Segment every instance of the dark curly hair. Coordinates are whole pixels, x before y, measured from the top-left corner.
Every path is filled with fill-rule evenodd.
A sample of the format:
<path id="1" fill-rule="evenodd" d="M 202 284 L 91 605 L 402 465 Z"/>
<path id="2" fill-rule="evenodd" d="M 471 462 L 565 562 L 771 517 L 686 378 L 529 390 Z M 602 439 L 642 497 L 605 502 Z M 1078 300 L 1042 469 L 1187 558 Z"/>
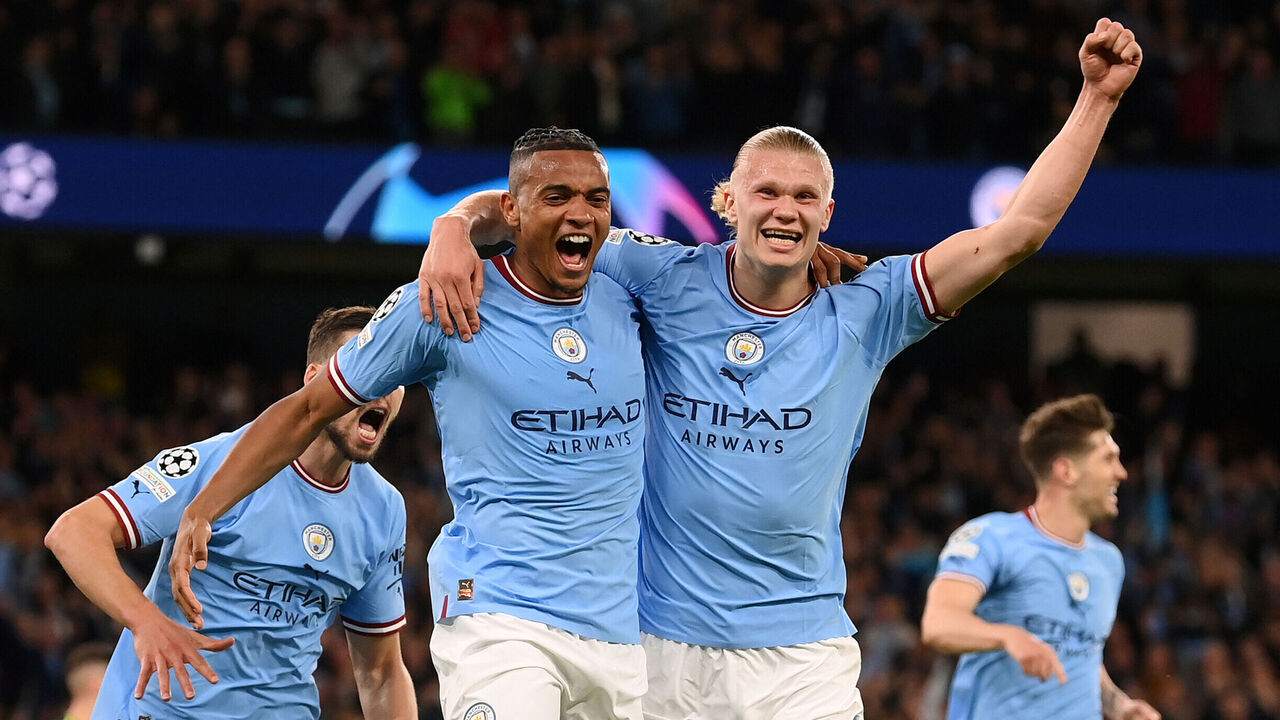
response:
<path id="1" fill-rule="evenodd" d="M 533 154 L 541 151 L 564 150 L 576 150 L 597 153 L 601 153 L 599 146 L 591 137 L 576 129 L 563 129 L 552 126 L 545 128 L 534 128 L 527 131 L 515 141 L 510 157 L 509 168 L 509 190 L 514 193 L 526 177 Z"/>

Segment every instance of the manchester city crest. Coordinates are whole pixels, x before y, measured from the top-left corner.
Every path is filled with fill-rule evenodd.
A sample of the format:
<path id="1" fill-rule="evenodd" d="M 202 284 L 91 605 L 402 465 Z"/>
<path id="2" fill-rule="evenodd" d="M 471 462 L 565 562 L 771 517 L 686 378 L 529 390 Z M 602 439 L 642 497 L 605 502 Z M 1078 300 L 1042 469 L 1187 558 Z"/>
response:
<path id="1" fill-rule="evenodd" d="M 726 345 L 726 356 L 729 361 L 739 365 L 751 365 L 762 359 L 765 351 L 763 340 L 752 332 L 741 332 L 732 336 Z"/>
<path id="2" fill-rule="evenodd" d="M 570 328 L 560 328 L 553 334 L 552 343 L 553 350 L 557 356 L 566 361 L 573 363 L 579 363 L 586 359 L 587 347 L 583 338 L 578 332 Z"/>
<path id="3" fill-rule="evenodd" d="M 492 706 L 484 702 L 480 702 L 472 705 L 465 711 L 463 716 L 464 720 L 496 720 L 496 713 Z"/>
<path id="4" fill-rule="evenodd" d="M 318 561 L 325 560 L 332 553 L 334 546 L 334 536 L 332 531 L 323 524 L 315 523 L 306 527 L 303 532 L 304 547 L 309 556 Z"/>
<path id="5" fill-rule="evenodd" d="M 1083 572 L 1074 572 L 1067 576 L 1069 593 L 1072 599 L 1077 602 L 1081 602 L 1087 599 L 1090 593 L 1090 586 L 1088 578 Z"/>

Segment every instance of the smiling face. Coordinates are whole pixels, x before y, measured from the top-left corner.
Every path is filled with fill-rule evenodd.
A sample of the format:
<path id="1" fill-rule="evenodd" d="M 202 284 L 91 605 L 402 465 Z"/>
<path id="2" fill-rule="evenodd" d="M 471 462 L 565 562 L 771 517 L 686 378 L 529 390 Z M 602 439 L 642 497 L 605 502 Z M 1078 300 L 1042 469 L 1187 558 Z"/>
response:
<path id="1" fill-rule="evenodd" d="M 1119 511 L 1117 491 L 1119 484 L 1127 478 L 1127 472 L 1120 460 L 1120 448 L 1107 430 L 1097 430 L 1090 434 L 1088 451 L 1072 459 L 1076 474 L 1073 495 L 1079 510 L 1091 523 L 1116 517 Z"/>
<path id="2" fill-rule="evenodd" d="M 755 263 L 768 267 L 805 269 L 816 247 L 820 233 L 827 229 L 834 209 L 830 183 L 820 158 L 810 153 L 772 149 L 754 149 L 745 155 L 733 173 L 725 200 L 725 219 L 737 229 L 738 250 Z"/>
<path id="3" fill-rule="evenodd" d="M 549 297 L 567 298 L 579 295 L 590 276 L 595 258 L 609 230 L 611 214 L 608 168 L 602 154 L 583 150 L 547 150 L 533 153 L 511 191 L 502 196 L 502 210 L 507 223 L 516 229 L 516 248 L 510 262 L 518 276 L 536 291 Z"/>

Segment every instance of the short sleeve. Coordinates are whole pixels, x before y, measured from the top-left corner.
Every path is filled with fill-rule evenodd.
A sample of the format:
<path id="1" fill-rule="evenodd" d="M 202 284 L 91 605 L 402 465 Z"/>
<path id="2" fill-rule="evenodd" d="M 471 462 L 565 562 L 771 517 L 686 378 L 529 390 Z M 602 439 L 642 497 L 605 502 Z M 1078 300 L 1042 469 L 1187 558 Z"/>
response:
<path id="1" fill-rule="evenodd" d="M 876 295 L 878 301 L 871 303 L 863 302 L 861 297 L 850 315 L 858 321 L 854 331 L 878 363 L 883 366 L 908 346 L 921 339 L 943 322 L 953 316 L 940 313 L 924 272 L 924 253 L 914 255 L 889 257 L 878 261 L 847 285 Z"/>
<path id="2" fill-rule="evenodd" d="M 953 532 L 940 553 L 936 577 L 962 580 L 980 586 L 985 593 L 995 585 L 1002 556 L 1000 543 L 987 522 L 980 518 L 967 523 Z"/>
<path id="3" fill-rule="evenodd" d="M 649 285 L 664 273 L 678 258 L 692 253 L 693 249 L 670 240 L 629 229 L 615 228 L 610 232 L 596 258 L 594 270 L 609 277 L 629 291 L 633 297 L 641 297 Z"/>
<path id="4" fill-rule="evenodd" d="M 390 393 L 399 386 L 420 382 L 426 376 L 428 360 L 437 352 L 442 334 L 436 324 L 427 325 L 421 316 L 418 301 L 418 283 L 414 281 L 393 291 L 377 310 L 368 324 L 329 360 L 327 371 L 329 381 L 342 397 L 353 405 L 359 406 Z"/>
<path id="5" fill-rule="evenodd" d="M 108 505 L 124 531 L 126 549 L 134 549 L 146 546 L 176 533 L 184 509 L 212 476 L 221 460 L 222 448 L 231 444 L 234 439 L 224 435 L 200 443 L 166 449 L 126 477 L 98 494 Z"/>
<path id="6" fill-rule="evenodd" d="M 403 566 L 406 549 L 406 531 L 405 508 L 402 499 L 397 498 L 398 502 L 394 504 L 396 516 L 385 526 L 390 530 L 383 550 L 379 555 L 374 571 L 365 585 L 350 595 L 341 612 L 344 627 L 349 631 L 364 635 L 377 636 L 397 632 L 406 625 L 405 608 L 402 584 Z"/>

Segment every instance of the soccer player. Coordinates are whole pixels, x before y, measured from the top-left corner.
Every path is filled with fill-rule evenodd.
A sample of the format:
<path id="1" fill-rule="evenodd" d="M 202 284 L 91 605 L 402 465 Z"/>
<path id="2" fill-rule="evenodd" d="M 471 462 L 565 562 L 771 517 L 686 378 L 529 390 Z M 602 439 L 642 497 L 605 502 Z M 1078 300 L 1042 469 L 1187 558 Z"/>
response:
<path id="1" fill-rule="evenodd" d="M 94 720 L 153 718 L 319 718 L 320 710 L 313 676 L 321 650 L 321 634 L 340 616 L 346 631 L 362 707 L 369 717 L 409 719 L 418 717 L 412 681 L 402 659 L 398 631 L 406 625 L 401 579 L 405 547 L 406 512 L 402 496 L 367 463 L 374 457 L 399 409 L 404 390 L 390 387 L 378 400 L 326 423 L 323 434 L 291 453 L 288 467 L 278 469 L 263 488 L 240 501 L 219 521 L 207 572 L 195 582 L 196 590 L 211 600 L 204 630 L 236 638 L 212 639 L 185 627 L 166 571 L 183 506 L 208 482 L 245 429 L 164 451 L 116 484 L 64 513 L 49 531 L 45 542 L 87 597 L 125 628 L 114 651 L 92 716 Z M 330 355 L 369 322 L 373 308 L 353 307 L 322 312 L 310 330 L 305 377 L 308 386 L 328 384 L 321 374 Z M 115 548 L 135 549 L 163 540 L 159 561 L 144 594 L 122 568 Z M 171 702 L 170 669 L 175 674 L 187 701 Z M 190 678 L 187 663 L 200 673 Z"/>
<path id="2" fill-rule="evenodd" d="M 886 364 L 1011 268 L 1042 247 L 1081 184 L 1119 98 L 1135 77 L 1143 56 L 1129 29 L 1102 18 L 1079 50 L 1085 84 L 1068 123 L 1031 168 L 1003 216 L 990 225 L 957 233 L 921 254 L 883 259 L 850 283 L 818 290 L 807 267 L 833 212 L 831 164 L 818 142 L 799 130 L 777 126 L 754 135 L 739 151 L 729 180 L 716 189 L 712 205 L 735 230 L 736 243 L 688 248 L 626 229 L 612 232 L 596 266 L 634 294 L 646 320 L 643 328 L 650 420 L 642 517 L 640 619 L 650 671 L 644 714 L 653 720 L 707 717 L 758 718 L 859 717 L 862 703 L 855 685 L 861 658 L 843 602 L 846 581 L 838 529 L 848 466 L 861 441 L 871 394 Z M 469 238 L 485 244 L 499 238 L 491 194 L 465 199 L 425 253 L 423 308 L 430 311 L 444 297 L 457 324 L 468 322 L 476 284 Z"/>
<path id="3" fill-rule="evenodd" d="M 402 383 L 421 382 L 429 388 L 440 429 L 447 488 L 456 513 L 432 548 L 428 560 L 436 623 L 431 642 L 446 717 L 491 720 L 496 718 L 638 720 L 646 675 L 637 616 L 638 534 L 645 426 L 644 383 L 637 312 L 627 291 L 591 268 L 608 231 L 611 206 L 607 165 L 595 142 L 579 132 L 554 129 L 529 131 L 516 142 L 509 165 L 510 192 L 501 194 L 501 214 L 515 235 L 515 250 L 484 264 L 489 291 L 479 309 L 490 330 L 470 344 L 445 336 L 437 324 L 425 324 L 418 309 L 416 281 L 394 291 L 368 326 L 329 361 L 327 383 L 314 383 L 274 404 L 249 427 L 216 476 L 186 510 L 187 541 L 180 536 L 172 570 L 177 586 L 189 575 L 190 561 L 203 563 L 210 521 L 263 481 L 330 419 Z"/>
<path id="4" fill-rule="evenodd" d="M 952 685 L 947 718 L 953 720 L 988 718 L 1054 718 L 1058 720 L 1159 720 L 1160 714 L 1146 702 L 1130 698 L 1113 683 L 1103 664 L 1103 647 L 1113 625 L 1124 572 L 1123 559 L 1117 547 L 1089 530 L 1093 524 L 1118 514 L 1117 485 L 1127 478 L 1112 431 L 1113 417 L 1098 397 L 1089 393 L 1049 403 L 1028 416 L 1020 431 L 1020 453 L 1038 489 L 1033 505 L 1015 513 L 994 512 L 972 520 L 955 531 L 940 554 L 938 573 L 930 587 L 922 621 L 923 642 L 942 652 L 962 654 Z"/>

